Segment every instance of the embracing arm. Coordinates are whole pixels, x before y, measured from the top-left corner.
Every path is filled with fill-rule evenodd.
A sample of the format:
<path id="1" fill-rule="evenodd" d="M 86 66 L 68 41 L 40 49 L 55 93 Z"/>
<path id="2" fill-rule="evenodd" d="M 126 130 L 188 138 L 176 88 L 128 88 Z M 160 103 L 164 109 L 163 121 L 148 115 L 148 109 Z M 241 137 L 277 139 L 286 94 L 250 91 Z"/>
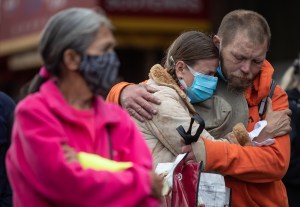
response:
<path id="1" fill-rule="evenodd" d="M 109 93 L 106 100 L 120 105 L 129 112 L 130 115 L 141 121 L 151 120 L 153 115 L 157 113 L 157 111 L 154 106 L 151 105 L 151 103 L 160 104 L 160 100 L 153 96 L 153 93 L 157 91 L 157 90 L 146 84 L 146 80 L 138 85 L 125 82 L 119 83 L 112 88 Z"/>
<path id="2" fill-rule="evenodd" d="M 113 103 L 117 104 L 121 104 L 120 101 L 120 96 L 122 92 L 123 89 L 127 86 L 131 84 L 132 83 L 125 82 L 121 82 L 113 86 L 109 92 L 109 93 L 106 98 L 107 101 Z"/>
<path id="3" fill-rule="evenodd" d="M 205 171 L 216 171 L 224 175 L 229 175 L 242 180 L 249 182 L 269 182 L 281 179 L 285 173 L 287 169 L 288 164 L 289 150 L 288 136 L 284 136 L 280 138 L 276 138 L 276 142 L 272 145 L 264 147 L 253 147 L 249 146 L 243 147 L 236 145 L 229 144 L 220 142 L 212 142 L 208 140 L 204 140 L 204 146 L 206 150 L 206 160 Z"/>
<path id="4" fill-rule="evenodd" d="M 208 140 L 201 140 L 197 143 L 193 144 L 193 150 L 197 160 L 205 159 L 205 170 L 210 171 L 216 171 L 224 175 L 229 175 L 248 182 L 270 182 L 281 179 L 286 172 L 289 164 L 290 146 L 289 135 L 288 134 L 277 137 L 275 143 L 269 146 L 259 147 L 254 147 L 250 146 L 242 147 L 237 145 L 233 145 L 225 143 L 216 142 L 212 142 Z M 272 100 L 273 104 L 273 110 L 276 111 L 284 110 L 288 108 L 287 95 L 277 86 Z M 205 150 L 206 159 L 199 152 L 199 150 Z"/>

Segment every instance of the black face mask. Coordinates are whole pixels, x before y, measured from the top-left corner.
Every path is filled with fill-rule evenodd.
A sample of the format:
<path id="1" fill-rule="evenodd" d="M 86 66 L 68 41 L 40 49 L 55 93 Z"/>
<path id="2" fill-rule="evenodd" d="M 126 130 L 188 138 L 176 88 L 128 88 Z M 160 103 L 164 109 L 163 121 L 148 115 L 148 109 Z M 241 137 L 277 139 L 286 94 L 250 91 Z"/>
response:
<path id="1" fill-rule="evenodd" d="M 119 60 L 115 52 L 111 52 L 101 55 L 97 56 L 87 55 L 83 55 L 82 58 L 80 65 L 79 70 L 82 74 L 86 82 L 93 94 L 97 95 L 98 94 L 105 95 L 115 83 L 117 77 L 120 64 Z"/>

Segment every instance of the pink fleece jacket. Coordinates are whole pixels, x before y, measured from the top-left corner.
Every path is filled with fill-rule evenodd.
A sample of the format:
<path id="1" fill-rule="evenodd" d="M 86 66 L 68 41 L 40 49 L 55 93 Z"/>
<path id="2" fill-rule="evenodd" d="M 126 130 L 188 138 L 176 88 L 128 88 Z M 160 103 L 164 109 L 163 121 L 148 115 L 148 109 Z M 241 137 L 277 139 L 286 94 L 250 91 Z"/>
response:
<path id="1" fill-rule="evenodd" d="M 13 201 L 15 207 L 28 207 L 32 206 L 43 207 L 55 206 L 60 207 L 95 207 L 99 206 L 106 207 L 158 206 L 158 201 L 149 195 L 151 191 L 149 172 L 152 168 L 152 161 L 151 154 L 141 134 L 129 116 L 119 106 L 106 103 L 102 98 L 97 97 L 94 102 L 95 134 L 96 139 L 92 139 L 89 131 L 84 124 L 84 116 L 78 116 L 78 113 L 74 113 L 75 109 L 68 105 L 52 79 L 43 84 L 39 92 L 31 95 L 19 103 L 16 110 L 12 138 L 12 143 L 6 158 L 8 174 L 14 193 Z M 133 161 L 134 166 L 125 171 L 113 173 L 106 171 L 84 170 L 78 162 L 68 163 L 65 158 L 61 145 L 65 143 L 79 151 L 97 154 L 109 159 L 110 145 L 115 161 Z"/>

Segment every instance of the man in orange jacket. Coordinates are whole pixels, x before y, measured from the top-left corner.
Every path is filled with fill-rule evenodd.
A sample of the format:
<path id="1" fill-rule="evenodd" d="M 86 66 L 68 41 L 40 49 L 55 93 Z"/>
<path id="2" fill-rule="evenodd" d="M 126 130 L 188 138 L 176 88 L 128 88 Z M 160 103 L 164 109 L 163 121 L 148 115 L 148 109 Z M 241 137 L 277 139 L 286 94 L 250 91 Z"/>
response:
<path id="1" fill-rule="evenodd" d="M 220 56 L 221 70 L 218 71 L 219 81 L 216 94 L 226 100 L 232 108 L 230 119 L 228 126 L 241 122 L 246 123 L 248 131 L 252 131 L 255 125 L 260 119 L 258 111 L 261 100 L 269 94 L 272 77 L 274 70 L 270 64 L 265 60 L 267 51 L 269 47 L 271 35 L 270 29 L 267 22 L 264 17 L 253 11 L 241 10 L 236 10 L 227 14 L 222 21 L 217 34 L 213 38 L 215 45 L 219 48 Z M 287 130 L 275 139 L 273 144 L 261 147 L 246 146 L 244 147 L 221 142 L 215 142 L 203 139 L 199 139 L 199 141 L 191 146 L 187 146 L 184 151 L 193 151 L 196 161 L 204 160 L 204 170 L 217 172 L 225 175 L 226 186 L 231 189 L 231 206 L 288 206 L 288 202 L 285 188 L 281 180 L 287 170 L 289 164 L 290 150 L 290 144 L 288 132 L 291 130 L 286 118 L 289 114 L 288 105 L 287 95 L 281 88 L 277 86 L 274 91 L 272 99 L 272 106 L 274 111 L 281 111 L 285 109 L 286 113 L 281 113 L 283 122 L 278 124 L 279 128 L 285 127 Z M 151 118 L 151 113 L 157 113 L 152 105 L 148 101 L 159 104 L 159 100 L 152 96 L 151 92 L 156 92 L 148 87 L 141 87 L 127 83 L 120 83 L 113 88 L 107 98 L 107 100 L 119 103 L 128 110 L 130 114 L 141 120 L 145 118 Z M 203 119 L 206 121 L 212 118 L 209 115 Z M 241 118 L 240 112 L 247 115 Z M 218 134 L 222 135 L 227 132 L 225 130 Z M 208 111 L 214 110 L 212 105 Z M 268 130 L 276 130 L 265 127 Z M 145 93 L 147 89 L 150 93 Z M 200 108 L 200 114 L 203 114 Z"/>

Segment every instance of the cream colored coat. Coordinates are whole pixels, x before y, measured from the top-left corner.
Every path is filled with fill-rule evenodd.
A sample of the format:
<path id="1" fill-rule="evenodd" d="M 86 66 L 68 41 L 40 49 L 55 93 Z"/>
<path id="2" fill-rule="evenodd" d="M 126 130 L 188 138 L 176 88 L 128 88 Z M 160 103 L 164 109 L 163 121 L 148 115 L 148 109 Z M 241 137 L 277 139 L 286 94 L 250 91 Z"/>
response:
<path id="1" fill-rule="evenodd" d="M 176 130 L 177 127 L 181 125 L 187 130 L 189 126 L 192 114 L 195 114 L 195 108 L 186 100 L 187 96 L 179 87 L 171 76 L 162 66 L 157 64 L 152 67 L 149 74 L 150 78 L 147 82 L 147 84 L 159 90 L 153 95 L 161 100 L 161 104 L 153 106 L 157 108 L 158 114 L 154 116 L 152 120 L 148 120 L 144 122 L 141 122 L 135 119 L 137 124 L 144 136 L 151 150 L 154 160 L 155 168 L 158 163 L 165 162 L 170 162 L 174 161 L 177 155 L 182 153 L 181 148 L 184 144 L 183 139 Z M 202 131 L 201 137 L 209 139 L 215 139 L 205 130 Z M 193 125 L 192 134 L 194 134 L 199 125 L 195 123 Z"/>

